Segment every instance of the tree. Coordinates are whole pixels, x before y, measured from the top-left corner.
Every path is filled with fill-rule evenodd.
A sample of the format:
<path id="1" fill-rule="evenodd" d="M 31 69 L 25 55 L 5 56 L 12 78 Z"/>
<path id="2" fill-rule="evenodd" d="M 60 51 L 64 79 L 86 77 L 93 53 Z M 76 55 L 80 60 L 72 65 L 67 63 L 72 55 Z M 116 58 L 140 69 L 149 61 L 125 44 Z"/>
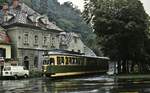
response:
<path id="1" fill-rule="evenodd" d="M 2 4 L 7 2 L 7 0 L 0 0 L 0 5 L 2 5 Z"/>
<path id="2" fill-rule="evenodd" d="M 129 67 L 127 67 L 127 63 L 128 65 L 130 61 L 133 69 L 134 64 L 139 64 L 148 57 L 145 48 L 145 42 L 148 38 L 148 16 L 145 12 L 141 2 L 138 0 L 85 0 L 85 9 L 83 15 L 83 16 L 87 22 L 92 24 L 95 32 L 99 37 L 99 44 L 101 45 L 104 55 L 110 57 L 113 61 L 117 61 L 119 66 L 118 69 L 121 72 L 129 72 Z M 121 64 L 123 68 L 122 70 L 121 68 Z"/>

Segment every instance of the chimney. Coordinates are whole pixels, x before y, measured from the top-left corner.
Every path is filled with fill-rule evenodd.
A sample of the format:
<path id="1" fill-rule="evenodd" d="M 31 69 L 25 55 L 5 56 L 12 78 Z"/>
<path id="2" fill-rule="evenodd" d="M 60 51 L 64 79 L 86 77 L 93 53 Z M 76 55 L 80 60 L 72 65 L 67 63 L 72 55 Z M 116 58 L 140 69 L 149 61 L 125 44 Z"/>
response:
<path id="1" fill-rule="evenodd" d="M 8 13 L 8 4 L 6 3 L 4 3 L 2 8 L 4 15 L 7 15 Z"/>
<path id="2" fill-rule="evenodd" d="M 17 8 L 17 7 L 19 4 L 20 0 L 13 0 L 13 8 Z"/>

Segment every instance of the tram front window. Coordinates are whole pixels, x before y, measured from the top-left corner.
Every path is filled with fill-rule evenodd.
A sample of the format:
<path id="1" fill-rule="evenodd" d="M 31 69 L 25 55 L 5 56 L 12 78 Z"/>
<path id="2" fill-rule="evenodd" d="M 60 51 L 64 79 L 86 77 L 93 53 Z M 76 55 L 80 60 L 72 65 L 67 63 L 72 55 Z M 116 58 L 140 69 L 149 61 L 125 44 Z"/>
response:
<path id="1" fill-rule="evenodd" d="M 47 60 L 43 60 L 43 65 L 48 65 L 49 63 L 49 61 Z"/>

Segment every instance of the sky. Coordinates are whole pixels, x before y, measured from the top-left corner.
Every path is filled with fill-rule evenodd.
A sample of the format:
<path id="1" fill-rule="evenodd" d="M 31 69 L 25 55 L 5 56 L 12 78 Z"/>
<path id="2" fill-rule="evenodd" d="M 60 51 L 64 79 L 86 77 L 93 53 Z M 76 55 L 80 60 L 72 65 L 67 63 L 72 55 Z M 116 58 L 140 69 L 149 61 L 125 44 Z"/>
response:
<path id="1" fill-rule="evenodd" d="M 83 4 L 84 6 L 83 2 L 85 1 L 81 0 L 57 0 L 61 3 L 62 3 L 67 1 L 69 1 L 73 2 L 74 5 L 78 6 L 79 9 L 83 10 Z M 148 14 L 150 15 L 150 0 L 141 0 L 141 2 L 142 2 L 145 9 Z"/>
<path id="2" fill-rule="evenodd" d="M 141 0 L 141 2 L 142 2 L 144 7 L 146 11 L 149 15 L 150 17 L 150 0 Z"/>
<path id="3" fill-rule="evenodd" d="M 79 9 L 83 10 L 84 3 L 83 5 L 84 1 L 82 0 L 58 0 L 62 5 L 63 2 L 70 1 L 75 5 L 78 6 Z"/>

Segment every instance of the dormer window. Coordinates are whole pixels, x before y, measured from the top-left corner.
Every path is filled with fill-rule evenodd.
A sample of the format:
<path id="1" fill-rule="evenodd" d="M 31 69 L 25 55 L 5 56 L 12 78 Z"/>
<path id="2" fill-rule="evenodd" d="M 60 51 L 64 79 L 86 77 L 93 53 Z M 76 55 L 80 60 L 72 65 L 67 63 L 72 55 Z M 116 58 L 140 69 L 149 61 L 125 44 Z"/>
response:
<path id="1" fill-rule="evenodd" d="M 4 22 L 8 22 L 12 20 L 14 17 L 15 16 L 8 14 L 10 15 L 5 15 L 4 18 Z"/>
<path id="2" fill-rule="evenodd" d="M 8 16 L 4 16 L 4 22 L 7 22 L 8 20 Z"/>
<path id="3" fill-rule="evenodd" d="M 43 17 L 42 17 L 38 19 L 40 20 L 39 21 L 43 24 L 47 25 L 47 19 Z"/>

